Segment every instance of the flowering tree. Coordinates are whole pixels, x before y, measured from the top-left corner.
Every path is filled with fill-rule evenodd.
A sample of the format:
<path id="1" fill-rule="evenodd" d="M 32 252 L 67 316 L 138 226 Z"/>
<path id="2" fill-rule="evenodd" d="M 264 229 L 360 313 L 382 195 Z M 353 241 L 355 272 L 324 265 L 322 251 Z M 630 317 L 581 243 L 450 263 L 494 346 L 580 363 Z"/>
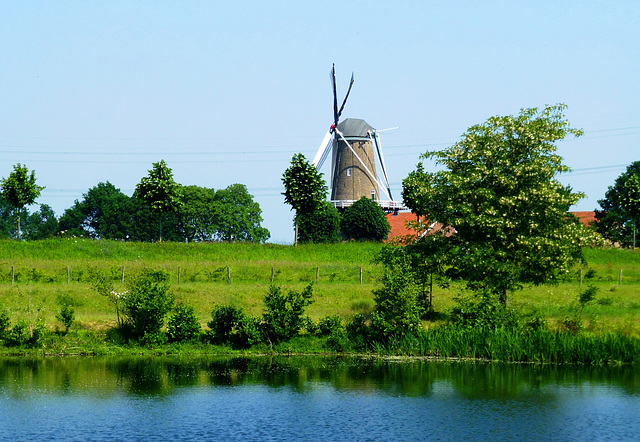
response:
<path id="1" fill-rule="evenodd" d="M 403 181 L 404 202 L 413 212 L 453 229 L 454 234 L 425 236 L 422 241 L 427 250 L 438 250 L 448 276 L 465 279 L 470 289 L 483 293 L 497 295 L 502 303 L 506 304 L 508 292 L 521 288 L 526 283 L 538 284 L 554 282 L 576 262 L 582 259 L 582 247 L 597 241 L 594 233 L 567 215 L 567 210 L 584 196 L 557 181 L 557 174 L 570 170 L 556 153 L 555 142 L 571 134 L 579 137 L 583 132 L 570 127 L 563 114 L 564 104 L 541 109 L 523 109 L 518 116 L 498 116 L 489 118 L 485 123 L 469 128 L 458 143 L 441 151 L 426 152 L 421 158 L 430 160 L 443 169 L 437 172 L 426 172 L 422 163 Z"/>
<path id="2" fill-rule="evenodd" d="M 159 163 L 153 163 L 152 169 L 148 171 L 148 176 L 142 178 L 140 182 L 136 186 L 136 192 L 151 208 L 155 213 L 159 214 L 160 220 L 160 231 L 159 238 L 162 242 L 162 215 L 167 212 L 172 212 L 178 209 L 180 205 L 180 186 L 174 181 L 172 172 L 163 159 Z"/>

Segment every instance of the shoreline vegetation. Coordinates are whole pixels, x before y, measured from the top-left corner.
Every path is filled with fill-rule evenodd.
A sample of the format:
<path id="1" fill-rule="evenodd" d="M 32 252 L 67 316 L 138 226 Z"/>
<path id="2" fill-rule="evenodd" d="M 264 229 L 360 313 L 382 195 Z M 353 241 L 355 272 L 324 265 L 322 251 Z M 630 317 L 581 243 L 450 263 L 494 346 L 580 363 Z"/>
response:
<path id="1" fill-rule="evenodd" d="M 637 364 L 640 360 L 640 251 L 597 248 L 584 250 L 587 263 L 572 270 L 559 284 L 528 287 L 510 295 L 508 309 L 498 318 L 460 321 L 460 303 L 464 296 L 463 284 L 453 281 L 445 288 L 433 284 L 433 310 L 427 314 L 417 332 L 394 335 L 375 332 L 368 325 L 375 307 L 374 292 L 382 286 L 383 267 L 372 262 L 383 246 L 376 243 L 303 244 L 298 246 L 236 243 L 133 243 L 64 238 L 26 242 L 0 241 L 0 312 L 5 311 L 9 322 L 5 334 L 20 326 L 26 341 L 7 346 L 8 334 L 0 343 L 0 355 L 166 355 L 357 354 L 384 357 L 424 357 L 440 359 L 534 363 L 609 364 Z M 189 306 L 201 329 L 196 342 L 137 341 L 129 338 L 119 324 L 114 304 L 95 289 L 95 273 L 102 272 L 115 292 L 124 292 L 137 275 L 148 270 L 162 272 L 175 305 Z M 266 295 L 274 288 L 283 288 L 277 296 L 300 295 L 312 283 L 312 301 L 301 308 L 296 333 L 269 340 L 258 339 L 260 324 L 242 320 L 264 316 Z M 248 345 L 233 345 L 233 339 L 224 341 L 211 330 L 216 310 L 218 324 L 231 313 L 247 329 L 236 328 L 231 332 L 248 337 Z M 67 331 L 61 306 L 71 307 L 72 319 Z M 269 337 L 280 332 L 271 327 Z M 226 306 L 235 306 L 235 311 L 221 309 Z M 163 337 L 168 331 L 166 322 L 162 329 Z M 37 345 L 30 344 L 35 332 Z"/>

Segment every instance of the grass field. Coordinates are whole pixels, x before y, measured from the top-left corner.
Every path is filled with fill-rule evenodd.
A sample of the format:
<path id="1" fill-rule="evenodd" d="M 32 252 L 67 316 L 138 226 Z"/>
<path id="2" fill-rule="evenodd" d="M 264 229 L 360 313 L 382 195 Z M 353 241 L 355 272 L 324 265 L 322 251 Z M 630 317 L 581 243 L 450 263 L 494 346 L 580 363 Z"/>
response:
<path id="1" fill-rule="evenodd" d="M 372 290 L 380 286 L 382 269 L 371 261 L 382 245 L 367 243 L 347 243 L 327 245 L 301 245 L 297 247 L 280 245 L 234 244 L 130 243 L 73 239 L 58 239 L 30 242 L 0 241 L 0 308 L 7 308 L 13 322 L 23 318 L 33 322 L 37 316 L 44 319 L 50 329 L 63 328 L 55 318 L 60 298 L 73 299 L 78 327 L 96 329 L 112 326 L 116 319 L 112 305 L 91 288 L 88 276 L 89 268 L 97 268 L 110 272 L 116 289 L 125 289 L 122 283 L 123 271 L 125 282 L 143 268 L 163 269 L 170 275 L 171 289 L 177 301 L 192 305 L 204 324 L 210 320 L 210 313 L 214 304 L 232 303 L 255 315 L 262 313 L 262 300 L 270 283 L 298 289 L 314 282 L 314 302 L 307 311 L 313 320 L 337 314 L 347 319 L 357 313 L 369 313 L 374 306 Z M 616 249 L 585 249 L 587 264 L 574 270 L 567 276 L 566 281 L 556 286 L 528 287 L 509 296 L 510 305 L 521 309 L 524 313 L 541 316 L 556 324 L 578 312 L 577 296 L 590 283 L 598 288 L 596 300 L 586 306 L 581 316 L 592 331 L 618 330 L 633 336 L 640 336 L 640 252 Z M 462 291 L 461 286 L 454 284 L 448 289 L 435 288 L 433 300 L 436 312 L 446 314 Z M 582 287 L 579 281 L 582 268 Z"/>

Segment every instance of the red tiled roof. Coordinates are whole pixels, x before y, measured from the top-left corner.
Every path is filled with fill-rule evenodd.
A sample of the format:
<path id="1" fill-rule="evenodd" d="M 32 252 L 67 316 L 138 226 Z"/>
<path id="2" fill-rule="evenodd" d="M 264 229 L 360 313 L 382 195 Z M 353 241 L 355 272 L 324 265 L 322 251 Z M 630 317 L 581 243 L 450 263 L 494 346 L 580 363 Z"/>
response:
<path id="1" fill-rule="evenodd" d="M 418 236 L 420 233 L 408 227 L 406 222 L 415 221 L 419 218 L 414 214 L 410 212 L 400 212 L 396 213 L 389 213 L 385 215 L 391 227 L 388 237 L 388 241 L 395 239 L 410 236 Z M 576 211 L 574 212 L 569 212 L 578 218 L 580 222 L 587 226 L 593 225 L 596 221 L 595 212 L 591 211 Z M 433 227 L 435 231 L 439 230 L 441 226 L 437 225 Z"/>
<path id="2" fill-rule="evenodd" d="M 581 223 L 588 227 L 591 226 L 597 221 L 595 216 L 595 212 L 593 211 L 574 211 L 572 212 L 568 212 L 570 213 L 577 217 Z"/>

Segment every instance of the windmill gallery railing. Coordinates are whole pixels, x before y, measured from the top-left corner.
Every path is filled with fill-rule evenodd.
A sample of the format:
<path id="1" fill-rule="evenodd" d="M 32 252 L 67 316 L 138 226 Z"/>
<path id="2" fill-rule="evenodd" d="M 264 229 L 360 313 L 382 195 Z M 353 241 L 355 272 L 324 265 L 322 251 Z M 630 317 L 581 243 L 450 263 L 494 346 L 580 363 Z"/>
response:
<path id="1" fill-rule="evenodd" d="M 381 201 L 375 200 L 385 211 L 392 212 L 404 210 L 408 210 L 408 208 L 401 203 L 403 202 L 393 201 Z M 358 200 L 331 200 L 330 203 L 338 209 L 343 209 L 349 207 Z"/>

